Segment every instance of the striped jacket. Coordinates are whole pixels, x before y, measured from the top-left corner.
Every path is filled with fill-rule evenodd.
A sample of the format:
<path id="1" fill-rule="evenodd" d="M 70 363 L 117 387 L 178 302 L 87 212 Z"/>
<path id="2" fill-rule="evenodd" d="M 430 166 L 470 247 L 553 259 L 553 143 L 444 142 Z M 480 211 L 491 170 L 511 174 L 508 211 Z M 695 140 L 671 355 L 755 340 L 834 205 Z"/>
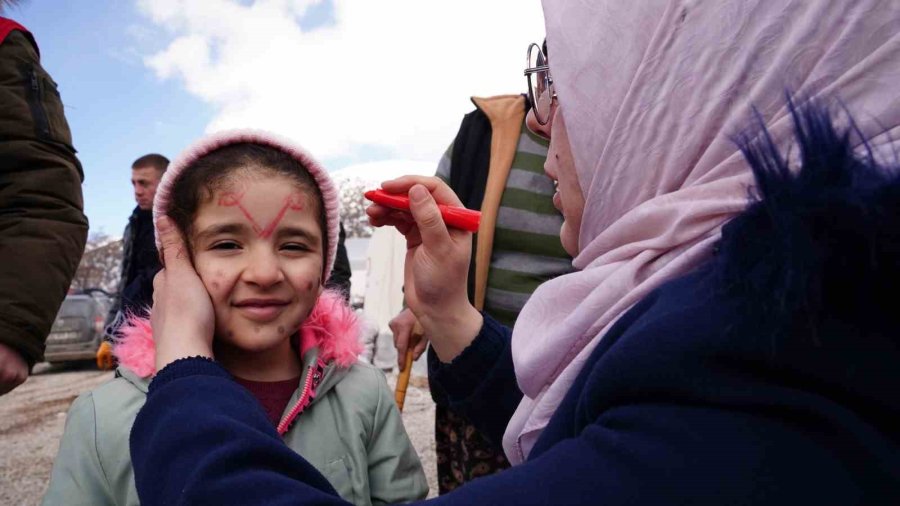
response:
<path id="1" fill-rule="evenodd" d="M 500 322 L 511 326 L 530 295 L 543 282 L 572 270 L 571 259 L 562 247 L 559 234 L 563 219 L 552 203 L 553 185 L 542 169 L 549 143 L 524 127 L 526 100 L 523 95 L 506 95 L 487 98 L 472 98 L 477 109 L 465 117 L 455 140 L 446 151 L 438 166 L 437 175 L 451 186 L 466 206 L 482 211 L 482 225 L 473 244 L 473 261 L 470 267 L 470 297 L 477 308 L 482 309 Z"/>

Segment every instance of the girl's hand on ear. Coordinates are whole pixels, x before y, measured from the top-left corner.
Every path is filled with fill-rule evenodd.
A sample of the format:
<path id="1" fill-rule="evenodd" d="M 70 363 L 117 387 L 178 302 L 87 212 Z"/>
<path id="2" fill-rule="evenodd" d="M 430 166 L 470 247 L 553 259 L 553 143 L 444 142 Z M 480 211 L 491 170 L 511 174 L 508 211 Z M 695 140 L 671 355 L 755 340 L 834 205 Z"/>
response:
<path id="1" fill-rule="evenodd" d="M 181 358 L 200 356 L 212 358 L 212 342 L 215 324 L 213 307 L 207 291 L 191 262 L 188 251 L 180 232 L 167 217 L 162 217 L 156 222 L 162 248 L 161 254 L 164 267 L 155 277 L 151 320 L 156 348 L 156 370 L 160 371 L 168 364 Z"/>
<path id="2" fill-rule="evenodd" d="M 382 184 L 382 188 L 389 193 L 404 193 L 409 196 L 411 214 L 391 210 L 376 204 L 366 209 L 371 223 L 376 226 L 393 225 L 407 238 L 407 251 L 404 269 L 405 302 L 415 315 L 432 344 L 438 357 L 445 362 L 449 362 L 465 349 L 477 336 L 483 321 L 481 314 L 468 302 L 467 279 L 471 250 L 472 233 L 447 227 L 443 221 L 437 203 L 462 207 L 461 202 L 449 186 L 437 177 L 405 176 Z"/>

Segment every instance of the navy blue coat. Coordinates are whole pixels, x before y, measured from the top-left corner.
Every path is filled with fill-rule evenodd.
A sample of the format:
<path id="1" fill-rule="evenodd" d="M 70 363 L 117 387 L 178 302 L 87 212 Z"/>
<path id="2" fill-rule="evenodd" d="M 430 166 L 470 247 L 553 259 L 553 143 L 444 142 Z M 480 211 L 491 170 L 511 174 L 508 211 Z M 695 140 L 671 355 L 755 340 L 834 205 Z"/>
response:
<path id="1" fill-rule="evenodd" d="M 803 169 L 791 173 L 772 146 L 760 141 L 743 147 L 757 178 L 756 197 L 745 212 L 725 225 L 715 256 L 694 272 L 666 284 L 631 308 L 601 340 L 525 463 L 493 476 L 481 478 L 431 502 L 438 504 L 900 504 L 900 313 L 895 292 L 900 283 L 900 179 L 897 172 L 854 157 L 847 136 L 833 130 L 826 114 L 810 110 L 796 116 Z M 130 437 L 138 491 L 144 504 L 343 504 L 321 475 L 280 441 L 258 404 L 213 361 L 195 358 L 172 363 L 157 375 Z M 451 407 L 469 416 L 491 437 L 499 439 L 521 395 L 514 380 L 508 331 L 487 317 L 479 337 L 452 363 L 435 367 L 430 373 L 450 399 Z"/>

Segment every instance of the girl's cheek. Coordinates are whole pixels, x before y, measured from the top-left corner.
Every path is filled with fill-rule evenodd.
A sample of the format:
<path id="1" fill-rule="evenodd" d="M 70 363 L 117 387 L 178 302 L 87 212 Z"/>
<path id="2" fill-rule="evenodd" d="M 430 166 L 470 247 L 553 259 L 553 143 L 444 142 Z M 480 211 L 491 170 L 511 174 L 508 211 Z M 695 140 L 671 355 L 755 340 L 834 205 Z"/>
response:
<path id="1" fill-rule="evenodd" d="M 199 275 L 208 293 L 213 296 L 217 295 L 227 288 L 227 282 L 224 269 L 209 262 L 204 262 L 202 258 L 196 262 L 196 267 Z"/>
<path id="2" fill-rule="evenodd" d="M 221 293 L 227 286 L 227 281 L 225 278 L 225 274 L 223 270 L 219 269 L 213 272 L 207 285 L 207 289 L 210 293 L 217 294 Z"/>

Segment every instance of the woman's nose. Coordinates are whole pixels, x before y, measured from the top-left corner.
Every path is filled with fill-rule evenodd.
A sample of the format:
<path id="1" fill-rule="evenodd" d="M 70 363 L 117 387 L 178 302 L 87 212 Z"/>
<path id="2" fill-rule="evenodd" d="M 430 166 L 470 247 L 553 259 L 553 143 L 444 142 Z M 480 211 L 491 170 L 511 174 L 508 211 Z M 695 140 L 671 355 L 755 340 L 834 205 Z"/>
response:
<path id="1" fill-rule="evenodd" d="M 256 248 L 248 255 L 247 262 L 242 274 L 243 281 L 265 287 L 271 286 L 278 283 L 284 279 L 283 272 L 277 257 L 274 252 L 268 250 L 268 248 Z"/>

